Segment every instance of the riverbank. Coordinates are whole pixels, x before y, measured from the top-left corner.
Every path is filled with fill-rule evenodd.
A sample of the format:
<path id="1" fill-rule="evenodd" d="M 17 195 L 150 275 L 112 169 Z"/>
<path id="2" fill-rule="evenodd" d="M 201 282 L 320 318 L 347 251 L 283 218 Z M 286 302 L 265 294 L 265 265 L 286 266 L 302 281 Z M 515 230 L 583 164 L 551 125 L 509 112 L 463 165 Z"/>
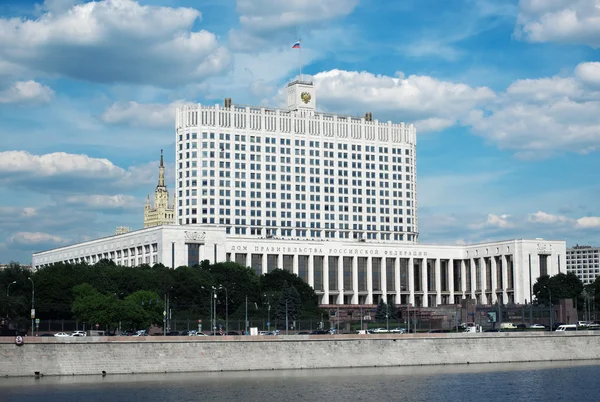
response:
<path id="1" fill-rule="evenodd" d="M 567 333 L 504 333 L 448 334 L 322 335 L 276 336 L 183 337 L 123 337 L 25 338 L 22 346 L 16 346 L 14 338 L 0 338 L 0 376 L 8 377 L 21 376 L 87 375 L 264 370 L 404 366 L 524 362 L 600 359 L 600 334 L 592 330 Z"/>

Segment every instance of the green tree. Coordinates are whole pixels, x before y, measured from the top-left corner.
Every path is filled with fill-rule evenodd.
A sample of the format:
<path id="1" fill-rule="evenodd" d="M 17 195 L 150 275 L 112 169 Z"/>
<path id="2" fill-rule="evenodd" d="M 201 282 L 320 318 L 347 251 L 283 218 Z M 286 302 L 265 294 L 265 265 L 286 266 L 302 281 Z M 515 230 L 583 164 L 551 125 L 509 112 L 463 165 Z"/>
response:
<path id="1" fill-rule="evenodd" d="M 97 324 L 102 328 L 112 332 L 118 326 L 119 318 L 122 315 L 120 301 L 112 295 L 104 295 L 87 283 L 73 287 L 73 293 L 75 297 L 72 309 L 73 313 L 77 319 L 86 322 L 91 326 Z"/>
<path id="2" fill-rule="evenodd" d="M 376 321 L 381 322 L 385 321 L 388 314 L 388 305 L 382 300 L 384 299 L 380 299 L 376 310 L 375 317 Z"/>
<path id="3" fill-rule="evenodd" d="M 285 321 L 287 312 L 287 317 L 290 323 L 298 318 L 300 312 L 301 306 L 301 299 L 299 294 L 295 287 L 289 285 L 286 280 L 283 284 L 283 289 L 278 303 L 278 307 L 276 315 L 279 320 Z"/>
<path id="4" fill-rule="evenodd" d="M 533 287 L 533 293 L 538 303 L 546 305 L 549 305 L 550 293 L 552 298 L 552 304 L 556 304 L 561 299 L 565 299 L 580 300 L 584 286 L 580 279 L 576 275 L 571 272 L 566 274 L 560 273 L 551 277 L 547 275 L 539 277 Z"/>
<path id="5" fill-rule="evenodd" d="M 126 297 L 121 303 L 120 313 L 121 317 L 122 327 L 133 330 L 146 329 L 153 325 L 162 325 L 164 304 L 159 295 L 152 291 L 146 291 L 140 290 Z"/>

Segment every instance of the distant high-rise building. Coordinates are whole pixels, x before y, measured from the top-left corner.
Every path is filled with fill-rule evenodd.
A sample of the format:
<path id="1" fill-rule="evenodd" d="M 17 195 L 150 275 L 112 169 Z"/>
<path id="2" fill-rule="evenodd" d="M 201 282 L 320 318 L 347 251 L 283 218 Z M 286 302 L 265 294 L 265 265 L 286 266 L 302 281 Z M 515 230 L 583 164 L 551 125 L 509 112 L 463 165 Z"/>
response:
<path id="1" fill-rule="evenodd" d="M 566 261 L 567 267 L 567 272 L 572 272 L 585 284 L 593 283 L 600 274 L 600 247 L 582 246 L 577 245 L 575 247 L 567 249 Z"/>
<path id="2" fill-rule="evenodd" d="M 172 204 L 169 204 L 169 193 L 165 183 L 165 172 L 163 156 L 163 152 L 161 149 L 161 155 L 159 169 L 159 175 L 158 184 L 155 190 L 154 201 L 154 205 L 151 205 L 150 200 L 150 196 L 148 195 L 144 210 L 144 226 L 145 228 L 149 227 L 174 224 L 175 220 L 174 214 L 175 196 Z"/>
<path id="3" fill-rule="evenodd" d="M 228 235 L 332 240 L 337 239 L 374 240 L 416 243 L 418 238 L 416 174 L 416 130 L 414 126 L 374 120 L 370 112 L 360 118 L 317 112 L 315 91 L 312 82 L 294 81 L 287 86 L 287 109 L 233 105 L 228 97 L 223 107 L 196 105 L 178 108 L 176 114 L 176 181 L 178 198 L 177 219 L 179 224 L 218 224 L 224 226 Z"/>

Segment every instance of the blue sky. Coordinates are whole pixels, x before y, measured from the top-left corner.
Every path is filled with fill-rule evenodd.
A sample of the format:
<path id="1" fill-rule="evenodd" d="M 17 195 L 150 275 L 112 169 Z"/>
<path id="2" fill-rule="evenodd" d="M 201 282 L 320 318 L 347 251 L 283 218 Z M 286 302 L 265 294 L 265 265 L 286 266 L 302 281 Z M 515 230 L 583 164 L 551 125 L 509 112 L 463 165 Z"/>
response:
<path id="1" fill-rule="evenodd" d="M 600 0 L 412 0 L 394 1 L 372 0 L 174 0 L 113 0 L 90 3 L 75 0 L 1 1 L 0 9 L 0 262 L 30 262 L 32 252 L 114 233 L 116 225 L 142 227 L 144 198 L 155 187 L 160 149 L 164 149 L 171 179 L 174 156 L 174 106 L 187 102 L 220 103 L 225 96 L 240 104 L 283 105 L 282 87 L 298 75 L 298 52 L 290 46 L 302 37 L 303 74 L 313 76 L 319 110 L 358 115 L 371 111 L 376 119 L 416 124 L 418 132 L 418 193 L 421 243 L 458 244 L 510 238 L 540 237 L 566 240 L 568 245 L 600 243 Z"/>

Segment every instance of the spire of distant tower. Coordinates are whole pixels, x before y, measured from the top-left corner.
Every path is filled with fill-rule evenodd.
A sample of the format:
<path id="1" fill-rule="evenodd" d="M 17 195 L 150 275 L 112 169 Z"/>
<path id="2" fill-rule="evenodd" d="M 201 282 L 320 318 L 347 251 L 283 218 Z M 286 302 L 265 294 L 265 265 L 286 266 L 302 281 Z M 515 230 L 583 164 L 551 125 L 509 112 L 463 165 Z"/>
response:
<path id="1" fill-rule="evenodd" d="M 159 169 L 159 176 L 158 187 L 165 187 L 164 172 L 164 166 L 163 151 L 161 148 L 161 153 Z"/>

